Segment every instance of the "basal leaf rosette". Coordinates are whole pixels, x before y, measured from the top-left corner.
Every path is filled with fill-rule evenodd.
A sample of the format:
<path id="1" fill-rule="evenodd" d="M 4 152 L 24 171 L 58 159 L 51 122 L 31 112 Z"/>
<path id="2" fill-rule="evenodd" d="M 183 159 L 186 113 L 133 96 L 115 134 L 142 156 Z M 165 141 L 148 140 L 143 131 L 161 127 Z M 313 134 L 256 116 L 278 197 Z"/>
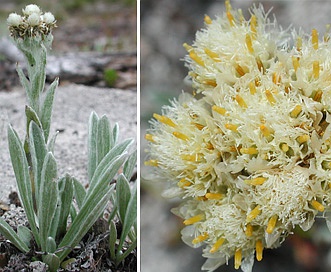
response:
<path id="1" fill-rule="evenodd" d="M 331 180 L 331 130 L 330 123 L 331 81 L 330 64 L 331 50 L 328 33 L 321 40 L 316 30 L 309 34 L 292 32 L 291 36 L 282 31 L 275 23 L 271 24 L 261 7 L 252 9 L 252 15 L 249 21 L 245 20 L 239 10 L 235 12 L 226 1 L 227 10 L 224 16 L 215 20 L 205 17 L 206 29 L 198 32 L 193 46 L 185 45 L 190 55 L 186 57 L 195 90 L 202 93 L 198 99 L 185 94 L 164 108 L 161 115 L 155 114 L 146 138 L 149 142 L 147 165 L 152 166 L 160 177 L 169 181 L 170 187 L 164 194 L 169 197 L 181 196 L 183 200 L 179 208 L 173 211 L 183 219 L 185 227 L 182 232 L 183 241 L 193 247 L 204 246 L 203 255 L 208 258 L 203 268 L 211 272 L 234 256 L 235 269 L 241 267 L 243 271 L 251 271 L 255 256 L 258 261 L 262 260 L 263 249 L 278 247 L 297 225 L 306 231 L 310 229 L 317 214 L 327 212 L 330 206 Z M 289 36 L 295 46 L 290 47 Z"/>

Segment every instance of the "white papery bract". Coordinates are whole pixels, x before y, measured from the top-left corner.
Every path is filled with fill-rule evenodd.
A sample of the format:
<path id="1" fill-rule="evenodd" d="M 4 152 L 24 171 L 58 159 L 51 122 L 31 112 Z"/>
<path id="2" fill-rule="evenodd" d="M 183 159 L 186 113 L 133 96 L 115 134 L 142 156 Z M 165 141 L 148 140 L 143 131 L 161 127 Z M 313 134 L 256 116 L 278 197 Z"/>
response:
<path id="1" fill-rule="evenodd" d="M 331 91 L 331 49 L 328 33 L 321 39 L 315 29 L 309 34 L 283 31 L 275 21 L 271 22 L 261 6 L 252 8 L 250 20 L 246 20 L 240 10 L 234 10 L 226 0 L 227 13 L 213 20 L 206 15 L 204 29 L 198 32 L 192 46 L 183 44 L 189 53 L 185 58 L 195 92 L 200 93 L 196 98 L 185 95 L 163 108 L 162 115 L 155 114 L 146 138 L 149 142 L 147 166 L 153 166 L 159 177 L 169 181 L 170 187 L 164 194 L 169 197 L 182 197 L 183 202 L 174 212 L 183 219 L 186 226 L 182 232 L 183 241 L 193 247 L 204 246 L 203 254 L 208 260 L 202 268 L 211 272 L 234 256 L 235 267 L 251 272 L 254 253 L 258 261 L 262 260 L 263 248 L 277 248 L 297 225 L 306 231 L 312 227 L 316 215 L 330 209 L 331 133 L 330 119 Z"/>

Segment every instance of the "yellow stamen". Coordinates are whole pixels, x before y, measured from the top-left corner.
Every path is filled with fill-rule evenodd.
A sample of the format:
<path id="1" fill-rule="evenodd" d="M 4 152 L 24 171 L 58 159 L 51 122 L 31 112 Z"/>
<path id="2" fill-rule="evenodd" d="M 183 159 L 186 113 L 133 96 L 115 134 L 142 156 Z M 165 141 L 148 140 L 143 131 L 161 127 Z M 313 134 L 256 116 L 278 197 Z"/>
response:
<path id="1" fill-rule="evenodd" d="M 256 257 L 257 261 L 261 261 L 263 257 L 263 245 L 262 240 L 257 240 L 256 243 Z"/>
<path id="2" fill-rule="evenodd" d="M 318 211 L 323 212 L 325 208 L 324 207 L 321 203 L 315 200 L 312 200 L 311 203 L 312 207 Z"/>
<path id="3" fill-rule="evenodd" d="M 225 239 L 223 238 L 219 238 L 215 243 L 211 249 L 210 248 L 210 253 L 215 253 L 222 245 L 225 241 Z"/>
<path id="4" fill-rule="evenodd" d="M 299 58 L 294 56 L 292 56 L 292 61 L 293 67 L 295 72 L 297 72 L 297 70 L 299 66 Z"/>
<path id="5" fill-rule="evenodd" d="M 312 32 L 312 44 L 314 49 L 317 50 L 318 48 L 318 33 L 316 29 L 313 29 Z"/>
<path id="6" fill-rule="evenodd" d="M 247 237 L 251 237 L 253 234 L 253 226 L 251 224 L 247 224 L 245 232 L 245 234 Z"/>
<path id="7" fill-rule="evenodd" d="M 230 26 L 234 26 L 234 18 L 230 11 L 227 11 L 226 13 L 228 20 L 230 24 Z"/>
<path id="8" fill-rule="evenodd" d="M 241 24 L 242 26 L 245 21 L 245 17 L 244 19 L 243 13 L 241 9 L 238 9 L 239 19 L 240 24 Z"/>
<path id="9" fill-rule="evenodd" d="M 241 154 L 245 154 L 254 155 L 258 154 L 258 152 L 257 148 L 253 147 L 248 147 L 250 148 L 241 148 L 240 151 Z"/>
<path id="10" fill-rule="evenodd" d="M 254 178 L 249 180 L 244 180 L 245 183 L 251 185 L 262 185 L 267 179 L 268 178 L 260 177 L 256 177 L 258 178 Z"/>
<path id="11" fill-rule="evenodd" d="M 213 105 L 212 108 L 212 110 L 222 115 L 225 115 L 226 113 L 226 109 L 223 108 L 216 105 Z"/>
<path id="12" fill-rule="evenodd" d="M 163 116 L 155 113 L 154 112 L 153 117 L 156 119 L 160 122 L 172 127 L 176 127 L 177 125 L 169 118 L 165 116 Z"/>
<path id="13" fill-rule="evenodd" d="M 305 134 L 307 135 L 301 135 L 296 138 L 297 142 L 300 144 L 302 144 L 306 142 L 310 139 L 309 135 Z"/>
<path id="14" fill-rule="evenodd" d="M 225 3 L 226 11 L 231 11 L 232 9 L 232 7 L 229 0 L 226 0 Z"/>
<path id="15" fill-rule="evenodd" d="M 189 137 L 186 135 L 180 132 L 176 131 L 174 131 L 173 134 L 174 136 L 180 139 L 185 141 L 189 140 Z"/>
<path id="16" fill-rule="evenodd" d="M 254 82 L 250 82 L 249 85 L 249 89 L 251 94 L 254 95 L 256 93 L 256 89 L 255 84 Z"/>
<path id="17" fill-rule="evenodd" d="M 177 185 L 178 187 L 183 188 L 191 185 L 191 184 L 187 179 L 183 178 L 177 183 Z"/>
<path id="18" fill-rule="evenodd" d="M 253 221 L 261 212 L 260 205 L 257 205 L 247 216 L 246 218 L 246 222 L 249 223 Z"/>
<path id="19" fill-rule="evenodd" d="M 299 51 L 300 52 L 302 48 L 302 39 L 303 38 L 299 37 L 297 39 L 297 51 Z"/>
<path id="20" fill-rule="evenodd" d="M 319 73 L 320 69 L 319 65 L 319 61 L 314 61 L 313 64 L 313 77 L 316 79 L 320 78 L 319 77 Z"/>
<path id="21" fill-rule="evenodd" d="M 276 101 L 271 91 L 270 90 L 266 90 L 265 92 L 267 99 L 268 100 L 270 104 L 272 104 L 276 103 Z"/>
<path id="22" fill-rule="evenodd" d="M 194 48 L 186 43 L 184 43 L 183 46 L 188 52 Z"/>
<path id="23" fill-rule="evenodd" d="M 214 80 L 203 80 L 202 83 L 208 85 L 213 86 L 211 87 L 216 87 L 217 86 L 217 82 Z"/>
<path id="24" fill-rule="evenodd" d="M 280 76 L 277 75 L 277 73 L 273 73 L 272 75 L 272 79 L 273 83 L 277 85 L 278 84 L 280 83 Z"/>
<path id="25" fill-rule="evenodd" d="M 209 57 L 215 61 L 219 62 L 222 60 L 218 57 L 220 56 L 216 53 L 207 48 L 205 48 L 204 51 Z"/>
<path id="26" fill-rule="evenodd" d="M 238 64 L 236 64 L 235 68 L 237 73 L 238 73 L 240 77 L 241 77 L 246 74 L 246 73 L 243 67 Z"/>
<path id="27" fill-rule="evenodd" d="M 321 101 L 321 96 L 322 98 L 323 92 L 321 90 L 317 90 L 313 96 L 313 100 L 319 102 Z"/>
<path id="28" fill-rule="evenodd" d="M 271 234 L 273 231 L 276 225 L 278 218 L 278 217 L 279 216 L 275 215 L 273 216 L 269 219 L 266 231 L 269 234 Z"/>
<path id="29" fill-rule="evenodd" d="M 269 128 L 262 124 L 260 125 L 260 129 L 264 137 L 266 137 L 268 139 L 272 136 L 272 134 L 271 136 L 272 132 Z"/>
<path id="30" fill-rule="evenodd" d="M 235 252 L 234 259 L 234 265 L 235 269 L 239 269 L 241 265 L 242 256 L 242 252 L 241 249 L 239 249 Z"/>
<path id="31" fill-rule="evenodd" d="M 255 86 L 257 87 L 261 86 L 261 82 L 260 78 L 256 77 L 254 81 L 255 82 Z"/>
<path id="32" fill-rule="evenodd" d="M 258 57 L 256 57 L 256 60 L 258 68 L 259 71 L 264 73 L 265 69 L 263 64 L 260 58 Z"/>
<path id="33" fill-rule="evenodd" d="M 297 118 L 299 114 L 300 114 L 302 110 L 302 106 L 300 105 L 296 105 L 294 109 L 290 112 L 290 117 L 295 118 Z"/>
<path id="34" fill-rule="evenodd" d="M 187 155 L 183 154 L 185 155 L 181 155 L 181 158 L 184 160 L 194 162 L 198 162 L 200 159 L 199 155 Z"/>
<path id="35" fill-rule="evenodd" d="M 197 244 L 202 242 L 206 240 L 209 237 L 207 233 L 203 233 L 205 234 L 202 234 L 198 236 L 194 239 L 192 241 L 193 244 Z"/>
<path id="36" fill-rule="evenodd" d="M 203 218 L 205 218 L 203 214 L 199 214 L 183 221 L 184 224 L 187 225 L 191 225 L 201 221 L 205 219 Z"/>
<path id="37" fill-rule="evenodd" d="M 256 28 L 257 24 L 257 20 L 255 15 L 252 15 L 251 18 L 250 24 L 250 28 L 254 35 L 253 37 L 255 37 L 255 36 L 257 32 Z"/>
<path id="38" fill-rule="evenodd" d="M 251 36 L 248 34 L 246 34 L 246 36 L 245 40 L 247 48 L 250 53 L 253 53 L 254 51 L 253 47 L 252 42 Z"/>
<path id="39" fill-rule="evenodd" d="M 326 30 L 323 38 L 324 42 L 328 42 L 330 39 L 330 31 L 331 25 L 329 24 L 326 25 Z"/>
<path id="40" fill-rule="evenodd" d="M 158 161 L 156 160 L 149 160 L 144 162 L 145 166 L 152 166 L 157 167 L 158 165 Z"/>
<path id="41" fill-rule="evenodd" d="M 220 200 L 223 196 L 222 194 L 218 193 L 206 193 L 205 197 L 210 200 Z"/>
<path id="42" fill-rule="evenodd" d="M 241 108 L 247 108 L 247 105 L 244 100 L 240 95 L 236 95 L 235 99 Z"/>
<path id="43" fill-rule="evenodd" d="M 200 130 L 202 130 L 205 126 L 201 124 L 197 123 L 192 123 Z"/>
<path id="44" fill-rule="evenodd" d="M 234 132 L 238 132 L 237 131 L 238 126 L 234 124 L 228 123 L 226 125 L 225 123 L 225 128 Z"/>
<path id="45" fill-rule="evenodd" d="M 145 137 L 145 139 L 151 142 L 155 142 L 155 139 L 154 139 L 152 134 L 146 134 Z"/>
<path id="46" fill-rule="evenodd" d="M 282 143 L 280 146 L 281 150 L 286 153 L 288 150 L 289 152 L 289 147 L 286 143 Z"/>
<path id="47" fill-rule="evenodd" d="M 193 49 L 191 51 L 190 49 L 189 56 L 193 61 L 194 61 L 201 66 L 205 66 L 204 62 L 201 57 L 199 57 Z"/>
<path id="48" fill-rule="evenodd" d="M 204 18 L 204 22 L 207 24 L 211 24 L 212 23 L 212 19 L 207 15 L 205 15 Z"/>

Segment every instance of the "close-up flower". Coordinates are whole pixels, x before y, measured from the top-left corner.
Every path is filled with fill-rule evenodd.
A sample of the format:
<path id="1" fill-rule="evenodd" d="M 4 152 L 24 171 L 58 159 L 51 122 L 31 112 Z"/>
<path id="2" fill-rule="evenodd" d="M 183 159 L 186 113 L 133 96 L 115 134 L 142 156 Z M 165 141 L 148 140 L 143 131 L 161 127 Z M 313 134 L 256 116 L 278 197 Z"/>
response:
<path id="1" fill-rule="evenodd" d="M 161 115 L 154 114 L 151 126 L 145 137 L 149 142 L 145 164 L 153 169 L 157 176 L 169 185 L 163 196 L 181 198 L 181 205 L 172 211 L 183 219 L 182 240 L 192 247 L 203 247 L 203 256 L 208 259 L 201 269 L 213 271 L 234 256 L 234 266 L 245 271 L 252 271 L 254 260 L 262 261 L 264 248 L 277 248 L 299 226 L 304 232 L 311 228 L 317 215 L 323 216 L 330 209 L 331 183 L 330 173 L 331 169 L 330 84 L 331 46 L 329 40 L 328 30 L 321 36 L 315 28 L 309 33 L 289 28 L 285 32 L 261 5 L 250 9 L 250 18 L 245 18 L 241 10 L 236 10 L 226 1 L 226 12 L 215 19 L 205 16 L 205 27 L 197 33 L 193 45 L 183 44 L 188 53 L 185 59 L 194 91 L 193 96 L 183 93 L 178 100 L 173 100 L 170 106 L 164 106 Z"/>

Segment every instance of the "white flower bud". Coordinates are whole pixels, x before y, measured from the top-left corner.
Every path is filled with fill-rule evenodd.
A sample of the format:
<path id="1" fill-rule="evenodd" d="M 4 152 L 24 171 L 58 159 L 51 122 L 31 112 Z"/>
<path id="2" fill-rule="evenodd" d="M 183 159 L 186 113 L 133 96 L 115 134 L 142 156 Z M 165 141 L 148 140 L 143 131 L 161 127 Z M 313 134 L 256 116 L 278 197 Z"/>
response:
<path id="1" fill-rule="evenodd" d="M 49 24 L 54 23 L 55 19 L 54 15 L 50 12 L 45 12 L 44 15 L 41 16 L 43 22 L 47 24 Z"/>
<path id="2" fill-rule="evenodd" d="M 8 16 L 7 21 L 8 25 L 11 26 L 16 26 L 20 25 L 23 21 L 23 18 L 19 15 L 15 13 L 12 13 Z"/>
<path id="3" fill-rule="evenodd" d="M 37 5 L 33 4 L 29 4 L 31 5 L 27 5 L 25 8 L 25 9 L 22 10 L 24 15 L 30 15 L 34 13 L 39 15 L 41 14 L 41 10 L 40 9 Z"/>
<path id="4" fill-rule="evenodd" d="M 30 26 L 35 26 L 39 25 L 40 21 L 40 16 L 38 14 L 34 13 L 33 13 L 28 17 L 27 21 Z"/>

